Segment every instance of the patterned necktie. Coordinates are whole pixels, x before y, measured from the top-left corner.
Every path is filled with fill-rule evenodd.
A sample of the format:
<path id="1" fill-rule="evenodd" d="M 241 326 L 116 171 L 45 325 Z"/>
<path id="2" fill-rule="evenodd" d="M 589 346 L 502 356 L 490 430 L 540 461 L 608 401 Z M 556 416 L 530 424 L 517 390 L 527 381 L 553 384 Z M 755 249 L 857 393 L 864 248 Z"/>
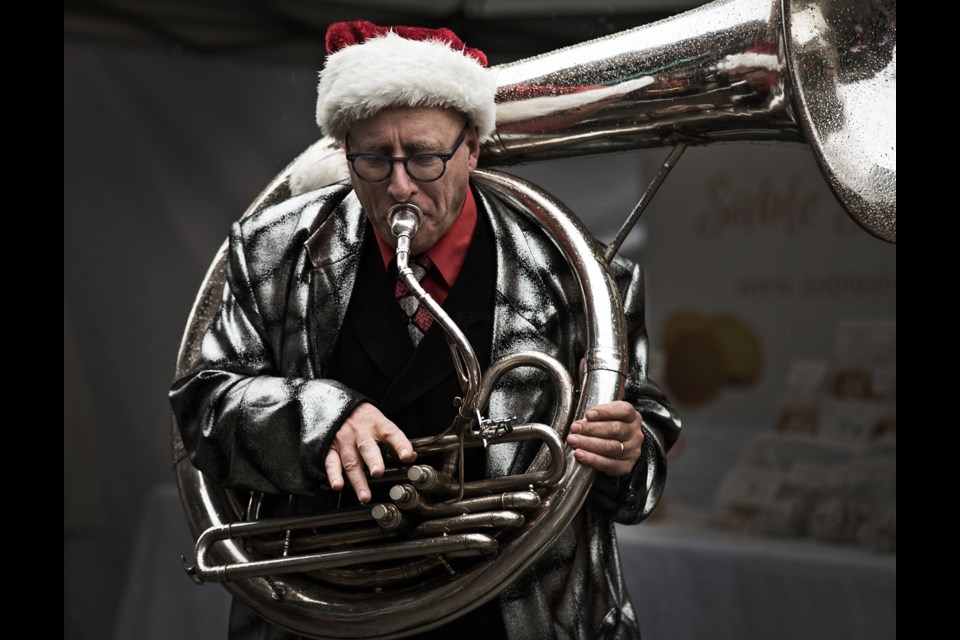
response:
<path id="1" fill-rule="evenodd" d="M 433 322 L 432 316 L 421 306 L 419 301 L 404 283 L 398 280 L 395 287 L 395 295 L 401 308 L 408 319 L 407 330 L 415 347 L 418 345 Z M 432 266 L 430 259 L 425 255 L 415 257 L 410 267 L 418 282 L 422 282 Z"/>

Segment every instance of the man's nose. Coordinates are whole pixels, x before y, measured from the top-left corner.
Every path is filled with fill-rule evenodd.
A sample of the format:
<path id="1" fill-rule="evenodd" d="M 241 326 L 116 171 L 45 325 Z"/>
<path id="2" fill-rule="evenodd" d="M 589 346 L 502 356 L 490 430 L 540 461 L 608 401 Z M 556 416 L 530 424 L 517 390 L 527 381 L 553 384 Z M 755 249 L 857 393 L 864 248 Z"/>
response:
<path id="1" fill-rule="evenodd" d="M 417 183 L 408 175 L 404 166 L 400 163 L 396 163 L 389 178 L 388 193 L 396 202 L 407 202 L 417 191 Z"/>

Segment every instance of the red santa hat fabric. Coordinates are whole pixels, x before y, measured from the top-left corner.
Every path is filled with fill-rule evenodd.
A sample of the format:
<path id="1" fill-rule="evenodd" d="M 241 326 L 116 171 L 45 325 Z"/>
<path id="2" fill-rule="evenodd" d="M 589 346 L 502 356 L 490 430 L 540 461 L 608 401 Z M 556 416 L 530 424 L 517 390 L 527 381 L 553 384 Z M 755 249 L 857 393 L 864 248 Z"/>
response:
<path id="1" fill-rule="evenodd" d="M 316 117 L 319 125 L 325 134 L 342 141 L 353 123 L 373 115 L 386 108 L 401 106 L 447 107 L 461 112 L 478 128 L 481 140 L 488 139 L 494 130 L 496 82 L 495 72 L 487 67 L 487 59 L 481 50 L 468 47 L 450 29 L 431 29 L 412 27 L 383 27 L 367 22 L 342 22 L 330 25 L 326 38 L 328 56 L 320 76 Z"/>

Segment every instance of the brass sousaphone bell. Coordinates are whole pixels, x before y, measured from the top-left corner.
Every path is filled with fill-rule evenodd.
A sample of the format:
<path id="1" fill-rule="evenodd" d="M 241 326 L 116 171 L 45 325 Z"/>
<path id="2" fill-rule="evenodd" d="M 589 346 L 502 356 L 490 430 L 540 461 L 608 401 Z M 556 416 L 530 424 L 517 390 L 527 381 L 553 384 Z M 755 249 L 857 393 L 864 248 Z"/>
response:
<path id="1" fill-rule="evenodd" d="M 518 354 L 480 377 L 457 339 L 449 338 L 464 386 L 474 389 L 468 409 L 480 411 L 496 377 L 514 365 L 544 366 L 563 398 L 552 427 L 531 426 L 527 435 L 546 443 L 524 480 L 480 485 L 480 497 L 503 506 L 505 524 L 492 535 L 465 529 L 449 536 L 447 523 L 413 538 L 363 545 L 364 534 L 344 538 L 338 523 L 332 545 L 299 555 L 282 552 L 272 557 L 245 542 L 250 537 L 324 527 L 330 520 L 388 524 L 399 512 L 388 504 L 372 507 L 369 513 L 318 514 L 315 518 L 244 522 L 250 498 L 213 484 L 189 462 L 176 423 L 172 429 L 174 467 L 189 525 L 198 542 L 196 563 L 189 569 L 197 580 L 223 581 L 230 591 L 271 622 L 305 636 L 342 638 L 402 637 L 449 621 L 492 598 L 536 562 L 581 508 L 594 474 L 575 462 L 562 443 L 570 423 L 590 406 L 621 397 L 625 365 L 622 308 L 607 267 L 624 237 L 686 145 L 740 140 L 806 142 L 816 156 L 826 180 L 850 215 L 871 235 L 896 242 L 896 9 L 894 0 L 721 0 L 673 18 L 498 68 L 497 132 L 482 151 L 481 162 L 488 166 L 658 146 L 675 148 L 612 244 L 602 248 L 564 206 L 534 186 L 500 172 L 478 171 L 474 177 L 523 207 L 566 256 L 580 284 L 587 313 L 586 372 L 580 394 L 574 399 L 568 373 L 534 354 Z M 272 182 L 243 215 L 247 216 L 292 195 L 347 177 L 341 149 L 322 139 L 298 158 Z M 177 365 L 178 378 L 195 363 L 203 335 L 217 311 L 225 279 L 225 244 L 216 256 L 197 297 L 184 334 Z M 462 410 L 459 425 L 468 445 L 479 443 L 496 424 Z M 443 484 L 450 474 L 430 479 L 430 469 L 398 470 L 409 482 Z M 461 439 L 452 433 L 417 449 L 456 451 Z M 335 571 L 342 588 L 313 579 L 313 571 Z M 655 506 L 663 486 L 649 486 L 645 513 Z M 474 554 L 478 560 L 458 561 L 452 577 L 448 558 Z M 390 494 L 398 504 L 414 499 L 402 489 Z M 381 574 L 414 576 L 398 582 Z"/>

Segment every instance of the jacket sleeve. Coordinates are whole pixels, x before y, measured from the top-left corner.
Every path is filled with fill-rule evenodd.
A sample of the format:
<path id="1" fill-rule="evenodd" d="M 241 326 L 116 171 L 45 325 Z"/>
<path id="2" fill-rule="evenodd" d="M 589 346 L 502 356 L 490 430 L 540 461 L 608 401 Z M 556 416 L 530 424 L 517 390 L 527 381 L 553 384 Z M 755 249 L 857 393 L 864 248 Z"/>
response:
<path id="1" fill-rule="evenodd" d="M 231 231 L 225 288 L 221 307 L 203 338 L 198 362 L 173 384 L 168 396 L 186 449 L 192 464 L 216 481 L 227 486 L 271 493 L 313 494 L 326 479 L 322 461 L 335 433 L 354 408 L 366 399 L 337 381 L 280 375 L 276 349 L 271 349 L 263 314 L 251 281 L 240 223 L 236 223 Z"/>
<path id="2" fill-rule="evenodd" d="M 649 515 L 661 497 L 666 479 L 666 453 L 679 436 L 680 420 L 661 389 L 647 374 L 648 362 L 648 344 L 645 324 L 643 272 L 638 265 L 619 260 L 613 264 L 625 311 L 630 359 L 624 399 L 635 406 L 642 416 L 644 442 L 640 457 L 630 475 L 617 479 L 598 472 L 590 495 L 591 505 L 610 514 L 615 521 L 624 524 L 635 524 Z"/>

